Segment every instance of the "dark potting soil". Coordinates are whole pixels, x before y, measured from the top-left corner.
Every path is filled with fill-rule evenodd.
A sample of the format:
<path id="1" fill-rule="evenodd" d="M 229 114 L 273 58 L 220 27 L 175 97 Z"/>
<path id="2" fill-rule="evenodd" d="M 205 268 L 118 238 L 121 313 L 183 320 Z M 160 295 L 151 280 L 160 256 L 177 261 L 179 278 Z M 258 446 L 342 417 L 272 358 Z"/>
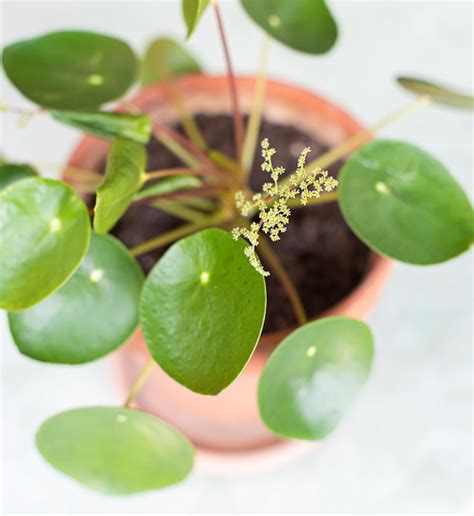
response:
<path id="1" fill-rule="evenodd" d="M 309 316 L 313 316 L 329 308 L 345 297 L 362 279 L 368 268 L 369 250 L 351 231 L 343 220 L 336 202 L 293 209 L 288 230 L 281 236 L 281 240 L 271 245 L 297 288 Z M 155 208 L 142 204 L 131 207 L 111 232 L 128 247 L 132 247 L 161 233 L 181 225 L 182 221 Z M 293 127 L 263 120 L 259 141 L 265 137 L 269 139 L 271 146 L 278 150 L 273 163 L 285 167 L 289 173 L 293 172 L 301 150 L 308 145 L 312 150 L 309 159 L 313 159 L 328 149 L 324 145 Z M 295 325 L 296 321 L 290 304 L 283 289 L 274 274 L 266 279 L 268 304 L 264 331 L 274 331 Z M 202 115 L 196 115 L 196 120 L 210 148 L 219 150 L 229 156 L 233 156 L 233 143 L 232 118 L 226 115 Z M 148 170 L 183 166 L 173 155 L 156 140 L 152 140 L 148 146 Z M 260 191 L 262 184 L 268 180 L 268 174 L 261 171 L 260 153 L 258 148 L 250 180 L 253 191 Z M 147 274 L 167 248 L 161 248 L 137 258 L 141 266 Z M 328 168 L 331 175 L 336 176 L 343 162 L 339 162 Z"/>

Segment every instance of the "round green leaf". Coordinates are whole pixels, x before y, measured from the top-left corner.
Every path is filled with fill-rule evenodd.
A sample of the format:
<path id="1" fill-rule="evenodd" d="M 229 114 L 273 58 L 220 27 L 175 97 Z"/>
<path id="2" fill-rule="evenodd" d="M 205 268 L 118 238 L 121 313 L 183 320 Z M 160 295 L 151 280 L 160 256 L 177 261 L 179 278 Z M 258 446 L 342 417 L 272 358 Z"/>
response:
<path id="1" fill-rule="evenodd" d="M 151 130 L 151 120 L 149 116 L 145 115 L 132 115 L 119 113 L 101 112 L 54 111 L 50 111 L 53 118 L 62 123 L 78 128 L 83 131 L 111 140 L 118 138 L 122 138 L 145 144 L 149 141 Z"/>
<path id="2" fill-rule="evenodd" d="M 336 23 L 324 0 L 300 0 L 293 2 L 286 0 L 241 0 L 241 4 L 249 16 L 266 32 L 275 39 L 293 49 L 312 54 L 323 54 L 330 50 L 337 40 L 338 31 Z"/>
<path id="3" fill-rule="evenodd" d="M 164 178 L 144 187 L 144 188 L 135 194 L 134 199 L 137 200 L 149 197 L 154 197 L 173 193 L 179 190 L 192 189 L 201 185 L 202 183 L 197 177 L 188 175 L 178 175 Z"/>
<path id="4" fill-rule="evenodd" d="M 127 209 L 135 194 L 141 187 L 146 179 L 145 170 L 147 158 L 145 147 L 141 144 L 128 140 L 116 140 L 112 145 L 108 155 L 104 180 L 98 189 L 96 195 L 96 204 L 94 210 L 94 229 L 100 233 L 105 233 L 111 229 Z"/>
<path id="5" fill-rule="evenodd" d="M 340 203 L 343 215 L 349 225 L 358 236 L 373 249 L 398 260 L 415 264 L 432 264 L 445 261 L 467 250 L 471 242 L 473 226 L 472 209 L 466 195 L 442 163 L 417 147 L 403 142 L 379 140 L 365 145 L 352 156 L 343 167 L 339 177 Z"/>
<path id="6" fill-rule="evenodd" d="M 182 481 L 190 472 L 193 466 L 194 452 L 191 444 L 180 432 L 163 421 L 149 414 L 126 408 L 104 407 L 92 407 L 70 410 L 56 415 L 46 420 L 37 432 L 36 445 L 43 456 L 53 467 L 91 489 L 109 494 L 127 494 L 157 489 Z"/>
<path id="7" fill-rule="evenodd" d="M 272 354 L 266 364 L 259 383 L 258 400 L 260 414 L 267 427 L 276 434 L 285 437 L 303 439 L 321 439 L 330 433 L 337 425 L 365 382 L 370 372 L 373 356 L 373 339 L 368 326 L 362 322 L 344 317 L 331 317 L 308 323 L 287 336 Z"/>
<path id="8" fill-rule="evenodd" d="M 49 108 L 71 110 L 94 107 L 122 96 L 134 82 L 138 69 L 138 62 L 133 52 L 125 42 L 109 36 L 90 32 L 70 31 L 49 33 L 45 35 L 11 44 L 4 49 L 2 57 L 3 66 L 8 77 L 23 95 L 36 103 Z"/>
<path id="9" fill-rule="evenodd" d="M 87 251 L 90 237 L 90 221 L 86 206 L 68 185 L 54 180 L 32 177 L 13 183 L 0 193 L 0 240 L 2 248 L 0 254 L 0 307 L 10 311 L 24 309 L 38 302 L 62 286 L 76 270 Z"/>
<path id="10" fill-rule="evenodd" d="M 64 286 L 56 292 L 31 308 L 9 314 L 9 324 L 13 339 L 19 350 L 25 355 L 38 360 L 54 363 L 79 364 L 89 362 L 99 358 L 114 350 L 126 341 L 138 325 L 138 307 L 143 275 L 137 263 L 120 242 L 111 236 L 92 233 L 88 253 L 77 270 Z"/>
<path id="11" fill-rule="evenodd" d="M 158 82 L 164 81 L 177 76 L 201 72 L 201 67 L 195 58 L 184 48 L 172 39 L 166 38 L 156 38 L 149 46 L 146 51 L 142 67 L 141 79 L 142 85 L 146 86 Z"/>
<path id="12" fill-rule="evenodd" d="M 266 305 L 266 291 L 263 277 L 255 271 L 244 254 L 245 243 L 241 241 L 236 242 L 229 233 L 218 229 L 208 229 L 181 240 L 174 244 L 153 268 L 144 284 L 140 306 L 140 320 L 145 339 L 153 358 L 175 380 L 192 390 L 204 394 L 217 394 L 235 379 L 251 357 L 260 336 L 264 320 Z"/>
<path id="13" fill-rule="evenodd" d="M 31 166 L 26 164 L 0 163 L 0 191 L 10 184 L 24 178 L 37 176 L 36 170 Z"/>
<path id="14" fill-rule="evenodd" d="M 209 4 L 209 0 L 182 0 L 182 9 L 183 15 L 187 28 L 187 38 L 189 38 L 194 31 L 202 15 Z"/>
<path id="15" fill-rule="evenodd" d="M 418 95 L 426 95 L 430 96 L 432 101 L 438 103 L 460 108 L 474 109 L 474 97 L 471 95 L 465 95 L 449 87 L 443 86 L 421 79 L 410 77 L 398 77 L 397 80 L 400 85 L 409 91 Z"/>

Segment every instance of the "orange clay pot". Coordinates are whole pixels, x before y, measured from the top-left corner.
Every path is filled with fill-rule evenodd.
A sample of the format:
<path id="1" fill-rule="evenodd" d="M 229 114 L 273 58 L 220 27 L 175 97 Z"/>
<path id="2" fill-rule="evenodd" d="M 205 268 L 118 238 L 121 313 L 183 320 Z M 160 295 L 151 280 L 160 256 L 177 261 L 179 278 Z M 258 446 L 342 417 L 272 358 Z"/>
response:
<path id="1" fill-rule="evenodd" d="M 135 401 L 135 406 L 158 415 L 183 431 L 197 447 L 198 461 L 208 469 L 231 473 L 244 472 L 285 462 L 308 449 L 310 443 L 278 439 L 266 429 L 260 419 L 256 399 L 258 381 L 265 363 L 273 349 L 293 328 L 263 335 L 255 352 L 245 369 L 234 383 L 217 396 L 205 396 L 194 393 L 178 384 L 156 366 Z M 267 81 L 264 115 L 268 120 L 294 126 L 331 147 L 338 144 L 363 129 L 352 117 L 327 100 L 294 86 L 274 81 Z M 347 297 L 320 316 L 344 315 L 364 319 L 376 303 L 390 273 L 391 261 L 373 253 L 368 272 L 363 280 Z M 231 112 L 227 78 L 197 75 L 180 78 L 177 83 L 190 111 L 196 113 L 219 114 Z M 114 371 L 120 390 L 124 396 L 150 356 L 139 328 L 129 342 L 112 356 Z M 140 91 L 132 102 L 161 123 L 171 123 L 178 118 L 166 88 L 158 84 Z M 68 165 L 95 170 L 105 157 L 109 143 L 88 135 L 78 144 L 69 161 Z M 249 112 L 255 83 L 254 78 L 238 77 L 237 82 L 241 108 L 245 112 Z"/>

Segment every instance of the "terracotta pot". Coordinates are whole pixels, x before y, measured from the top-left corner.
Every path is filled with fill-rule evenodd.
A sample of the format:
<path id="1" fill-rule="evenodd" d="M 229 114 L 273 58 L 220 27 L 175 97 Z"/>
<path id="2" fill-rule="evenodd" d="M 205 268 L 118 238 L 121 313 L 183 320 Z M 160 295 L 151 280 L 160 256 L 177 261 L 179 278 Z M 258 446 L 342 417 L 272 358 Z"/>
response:
<path id="1" fill-rule="evenodd" d="M 260 466 L 283 462 L 308 448 L 308 443 L 278 439 L 266 430 L 259 417 L 256 399 L 257 384 L 263 367 L 272 350 L 292 328 L 285 331 L 264 334 L 250 362 L 235 382 L 216 397 L 198 395 L 181 386 L 156 367 L 136 400 L 136 406 L 158 415 L 182 430 L 196 445 L 200 459 L 208 468 L 236 472 L 240 470 L 254 470 Z M 268 81 L 265 102 L 265 117 L 272 121 L 293 125 L 330 146 L 336 145 L 363 129 L 352 117 L 327 100 L 296 87 L 274 81 Z M 373 254 L 368 272 L 360 284 L 342 301 L 320 316 L 345 315 L 363 319 L 375 304 L 390 272 L 391 262 L 387 259 Z M 178 84 L 191 112 L 227 113 L 231 111 L 226 78 L 196 75 L 181 78 Z M 113 355 L 114 371 L 124 396 L 149 356 L 140 329 L 127 345 Z M 172 122 L 178 118 L 168 97 L 166 89 L 158 85 L 143 89 L 132 102 L 162 122 Z M 69 165 L 94 169 L 101 163 L 110 144 L 100 139 L 89 136 L 83 139 L 72 154 Z M 249 111 L 254 85 L 254 78 L 238 77 L 238 88 L 241 107 L 245 111 Z"/>

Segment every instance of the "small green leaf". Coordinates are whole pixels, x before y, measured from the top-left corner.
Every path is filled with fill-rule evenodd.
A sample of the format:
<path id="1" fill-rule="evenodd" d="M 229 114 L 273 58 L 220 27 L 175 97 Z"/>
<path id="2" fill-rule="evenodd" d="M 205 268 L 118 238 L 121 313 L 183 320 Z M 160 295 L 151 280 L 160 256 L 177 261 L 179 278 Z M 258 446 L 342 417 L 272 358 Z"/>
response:
<path id="1" fill-rule="evenodd" d="M 50 111 L 53 118 L 62 123 L 76 127 L 86 132 L 111 140 L 118 138 L 128 139 L 140 143 L 147 144 L 150 138 L 151 126 L 151 120 L 149 116 L 145 115 L 135 115 L 105 112 L 88 112 L 66 111 Z"/>
<path id="2" fill-rule="evenodd" d="M 141 81 L 142 85 L 145 86 L 183 75 L 201 72 L 201 67 L 195 58 L 185 49 L 174 40 L 167 38 L 157 38 L 147 48 L 142 66 Z"/>
<path id="3" fill-rule="evenodd" d="M 449 87 L 439 85 L 426 80 L 409 77 L 398 77 L 397 82 L 403 87 L 409 91 L 418 95 L 427 95 L 431 97 L 431 100 L 437 103 L 460 108 L 474 109 L 474 96 L 463 94 Z"/>
<path id="4" fill-rule="evenodd" d="M 189 474 L 193 466 L 194 452 L 192 445 L 183 434 L 160 419 L 144 412 L 126 408 L 106 407 L 86 407 L 62 412 L 46 420 L 36 433 L 36 444 L 41 454 L 53 467 L 82 484 L 91 489 L 108 494 L 129 494 L 157 489 L 171 485 L 181 481 Z"/>
<path id="5" fill-rule="evenodd" d="M 472 208 L 466 195 L 442 163 L 420 149 L 408 143 L 386 140 L 378 140 L 365 145 L 352 156 L 342 168 L 340 176 L 340 203 L 343 215 L 350 227 L 364 242 L 376 251 L 401 261 L 416 264 L 433 264 L 448 260 L 467 250 L 471 242 L 473 230 Z"/>
<path id="6" fill-rule="evenodd" d="M 50 33 L 45 35 L 11 44 L 4 49 L 2 57 L 3 66 L 9 79 L 25 97 L 42 106 L 55 109 L 73 110 L 91 108 L 113 100 L 123 95 L 135 80 L 138 69 L 138 62 L 133 52 L 125 42 L 109 36 L 90 32 L 72 31 Z"/>
<path id="7" fill-rule="evenodd" d="M 202 15 L 209 4 L 209 0 L 182 0 L 182 9 L 183 15 L 187 28 L 187 38 L 189 38 L 194 31 Z"/>
<path id="8" fill-rule="evenodd" d="M 145 170 L 147 157 L 145 147 L 141 144 L 128 140 L 118 140 L 113 143 L 108 156 L 104 180 L 97 191 L 96 203 L 94 211 L 94 229 L 99 233 L 105 233 L 111 229 L 127 209 L 135 194 L 141 187 L 146 179 Z"/>
<path id="9" fill-rule="evenodd" d="M 140 320 L 145 339 L 153 358 L 174 379 L 191 390 L 204 394 L 217 394 L 235 379 L 251 357 L 260 336 L 264 320 L 266 305 L 266 292 L 263 277 L 252 268 L 244 254 L 245 243 L 234 241 L 230 234 L 219 229 L 208 229 L 181 240 L 174 244 L 164 255 L 151 271 L 143 287 L 140 308 Z"/>
<path id="10" fill-rule="evenodd" d="M 266 32 L 275 39 L 295 50 L 312 54 L 322 54 L 328 52 L 336 42 L 338 34 L 337 25 L 328 8 L 323 0 L 300 0 L 296 3 L 286 0 L 241 0 L 241 4 L 249 16 Z"/>
<path id="11" fill-rule="evenodd" d="M 58 181 L 34 177 L 14 182 L 0 193 L 0 308 L 12 311 L 30 307 L 58 289 L 70 278 L 79 265 L 87 251 L 90 238 L 90 221 L 86 206 L 68 185 Z"/>
<path id="12" fill-rule="evenodd" d="M 197 177 L 188 175 L 178 175 L 164 178 L 157 181 L 156 182 L 146 186 L 136 194 L 133 199 L 137 200 L 149 197 L 154 197 L 169 194 L 179 190 L 192 189 L 200 186 L 202 183 Z"/>
<path id="13" fill-rule="evenodd" d="M 272 354 L 266 364 L 259 382 L 258 401 L 261 416 L 265 424 L 271 431 L 280 436 L 301 439 L 321 439 L 330 433 L 337 425 L 365 382 L 370 372 L 373 356 L 373 339 L 368 326 L 362 322 L 344 317 L 331 317 L 309 323 L 299 328 L 284 339 Z"/>
<path id="14" fill-rule="evenodd" d="M 0 163 L 0 191 L 10 184 L 24 178 L 37 176 L 37 172 L 34 168 L 29 165 L 25 164 L 19 164 L 9 163 L 3 162 L 5 163 Z"/>
<path id="15" fill-rule="evenodd" d="M 120 242 L 111 236 L 92 233 L 88 253 L 77 270 L 67 283 L 56 292 L 31 308 L 9 314 L 9 325 L 15 344 L 22 353 L 36 360 L 54 363 L 79 364 L 89 362 L 99 358 L 114 350 L 126 341 L 138 325 L 138 305 L 143 279 L 143 275 L 137 263 Z"/>

